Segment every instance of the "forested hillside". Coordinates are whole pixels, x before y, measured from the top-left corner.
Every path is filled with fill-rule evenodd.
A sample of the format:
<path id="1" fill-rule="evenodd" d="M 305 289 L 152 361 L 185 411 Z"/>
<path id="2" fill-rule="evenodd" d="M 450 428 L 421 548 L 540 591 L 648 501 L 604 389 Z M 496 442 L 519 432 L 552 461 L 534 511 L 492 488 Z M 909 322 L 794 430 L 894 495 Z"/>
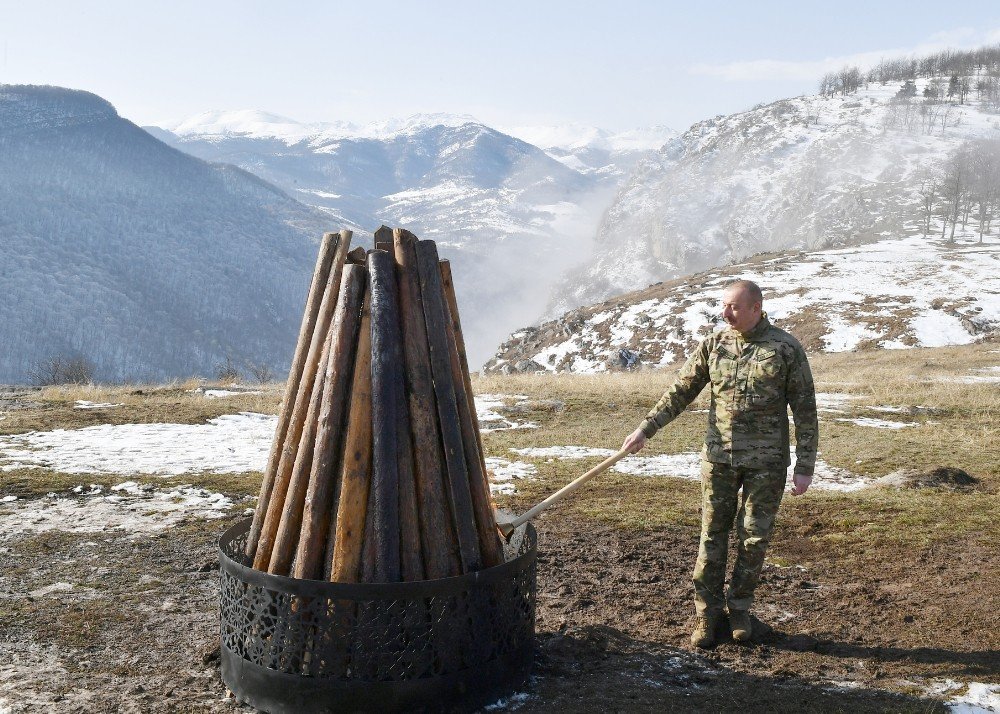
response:
<path id="1" fill-rule="evenodd" d="M 330 226 L 321 213 L 301 204 L 255 176 L 233 167 L 209 164 L 172 149 L 118 115 L 108 102 L 90 93 L 51 87 L 1 86 L 0 99 L 0 271 L 6 297 L 0 304 L 0 382 L 24 382 L 53 358 L 80 358 L 94 365 L 94 376 L 101 380 L 153 379 L 212 374 L 227 357 L 242 368 L 250 362 L 268 364 L 275 372 L 288 367 L 320 234 Z"/>

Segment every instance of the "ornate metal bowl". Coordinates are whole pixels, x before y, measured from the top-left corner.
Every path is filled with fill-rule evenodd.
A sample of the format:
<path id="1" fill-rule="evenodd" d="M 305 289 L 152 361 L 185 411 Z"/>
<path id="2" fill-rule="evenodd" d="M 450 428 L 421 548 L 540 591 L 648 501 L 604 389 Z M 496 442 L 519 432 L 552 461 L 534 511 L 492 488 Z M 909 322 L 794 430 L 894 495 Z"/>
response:
<path id="1" fill-rule="evenodd" d="M 536 533 L 530 525 L 518 529 L 505 548 L 506 562 L 496 567 L 452 578 L 407 583 L 351 584 L 296 579 L 272 575 L 251 568 L 243 554 L 250 523 L 248 519 L 227 530 L 220 539 L 221 666 L 223 680 L 239 699 L 266 712 L 471 711 L 510 692 L 527 681 L 533 657 L 536 587 Z"/>

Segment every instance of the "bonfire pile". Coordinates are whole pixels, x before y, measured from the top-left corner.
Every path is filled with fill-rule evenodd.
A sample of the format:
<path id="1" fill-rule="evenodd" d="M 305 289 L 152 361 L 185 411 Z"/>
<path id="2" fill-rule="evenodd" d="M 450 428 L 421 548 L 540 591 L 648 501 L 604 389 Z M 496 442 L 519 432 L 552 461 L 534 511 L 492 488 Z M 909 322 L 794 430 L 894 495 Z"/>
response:
<path id="1" fill-rule="evenodd" d="M 324 236 L 246 551 L 256 569 L 279 575 L 344 582 L 399 582 L 450 577 L 499 564 L 504 559 L 492 507 L 460 322 L 449 263 L 439 260 L 435 242 L 418 239 L 406 230 L 382 227 L 375 233 L 375 250 L 350 249 L 351 231 Z"/>

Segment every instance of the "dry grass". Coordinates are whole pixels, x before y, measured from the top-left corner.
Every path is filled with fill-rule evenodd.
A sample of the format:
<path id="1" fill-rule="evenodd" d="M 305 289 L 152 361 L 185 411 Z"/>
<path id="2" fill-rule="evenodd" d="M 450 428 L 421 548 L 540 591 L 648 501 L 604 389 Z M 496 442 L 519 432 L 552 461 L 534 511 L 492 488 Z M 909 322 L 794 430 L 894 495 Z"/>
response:
<path id="1" fill-rule="evenodd" d="M 985 537 L 1000 537 L 1000 523 L 987 517 L 1000 489 L 1000 464 L 991 445 L 1000 442 L 1000 385 L 946 381 L 1000 364 L 1000 347 L 994 343 L 951 348 L 817 355 L 811 358 L 819 391 L 855 394 L 846 414 L 821 413 L 821 457 L 828 463 L 868 477 L 878 477 L 901 468 L 958 467 L 981 480 L 981 488 L 970 493 L 868 489 L 846 495 L 813 490 L 806 499 L 786 499 L 782 526 L 832 546 L 870 542 L 875 538 L 911 543 L 947 537 L 948 533 L 978 533 Z M 600 461 L 596 459 L 553 461 L 515 456 L 509 449 L 538 446 L 579 445 L 616 449 L 673 380 L 675 369 L 594 376 L 561 374 L 476 377 L 476 393 L 526 394 L 530 398 L 512 418 L 536 423 L 540 428 L 493 432 L 483 436 L 488 455 L 530 461 L 538 468 L 538 479 L 517 482 L 518 495 L 498 498 L 499 505 L 521 511 Z M 282 385 L 268 385 L 259 393 L 207 400 L 191 383 L 144 387 L 56 387 L 33 391 L 25 398 L 35 403 L 27 408 L 9 408 L 0 424 L 0 433 L 11 434 L 35 429 L 76 428 L 93 424 L 152 422 L 199 423 L 216 416 L 242 411 L 276 413 L 282 394 Z M 558 507 L 626 528 L 697 527 L 700 496 L 698 483 L 676 479 L 632 477 L 610 472 L 591 483 L 582 493 Z M 127 475 L 73 475 L 36 468 L 0 473 L 0 493 L 28 498 L 91 483 L 110 485 L 130 478 L 164 485 L 189 483 L 233 496 L 255 495 L 261 474 L 189 474 L 173 478 Z M 695 452 L 700 450 L 705 430 L 707 399 L 704 393 L 694 405 L 653 439 L 644 454 Z M 884 431 L 835 420 L 847 416 L 868 416 L 920 424 L 906 429 Z M 880 405 L 925 407 L 914 413 L 879 413 L 869 408 Z M 123 405 L 115 408 L 91 410 L 73 409 L 76 400 Z"/>
<path id="2" fill-rule="evenodd" d="M 192 379 L 184 383 L 149 386 L 134 386 L 73 385 L 49 387 L 31 392 L 27 399 L 37 404 L 32 408 L 7 411 L 0 422 L 0 434 L 15 434 L 33 431 L 80 428 L 100 424 L 152 423 L 174 423 L 197 424 L 222 415 L 240 412 L 277 413 L 283 394 L 283 385 L 273 384 L 255 388 L 251 392 L 218 398 L 206 398 L 197 388 L 202 385 Z M 79 400 L 100 404 L 121 405 L 104 408 L 88 409 L 75 408 Z"/>
<path id="3" fill-rule="evenodd" d="M 959 347 L 813 355 L 810 359 L 818 391 L 855 395 L 846 414 L 821 413 L 821 456 L 829 463 L 863 475 L 878 477 L 897 469 L 946 465 L 958 467 L 997 486 L 1000 481 L 1000 463 L 988 445 L 1000 443 L 1000 386 L 996 383 L 963 383 L 951 381 L 1000 364 L 1000 347 L 995 342 Z M 526 394 L 537 400 L 556 399 L 565 403 L 564 411 L 536 410 L 516 415 L 543 425 L 539 430 L 487 434 L 487 450 L 501 452 L 511 447 L 571 444 L 616 448 L 673 381 L 676 369 L 602 375 L 487 375 L 475 379 L 476 393 Z M 675 453 L 700 449 L 705 426 L 705 415 L 693 411 L 707 407 L 706 389 L 692 407 L 651 441 L 649 453 Z M 896 430 L 875 429 L 834 420 L 851 416 L 868 416 L 896 421 L 917 422 L 920 427 Z M 869 409 L 876 406 L 924 407 L 913 414 L 883 413 Z"/>
<path id="4" fill-rule="evenodd" d="M 813 490 L 806 499 L 786 498 L 781 527 L 832 547 L 863 546 L 877 539 L 903 545 L 922 545 L 962 534 L 984 540 L 1000 537 L 1000 523 L 992 516 L 1000 483 L 1000 464 L 992 444 L 1000 443 L 1000 384 L 945 382 L 1000 364 L 1000 345 L 989 343 L 959 347 L 816 355 L 810 358 L 819 392 L 854 394 L 845 414 L 821 413 L 821 458 L 830 464 L 869 477 L 879 477 L 901 468 L 929 469 L 944 465 L 963 469 L 982 481 L 979 490 L 957 494 L 931 489 L 914 490 L 869 489 L 847 494 Z M 515 511 L 524 509 L 597 463 L 599 459 L 552 461 L 514 456 L 509 449 L 533 446 L 578 445 L 616 449 L 673 380 L 676 369 L 612 375 L 487 375 L 474 380 L 477 393 L 526 394 L 537 407 L 514 417 L 535 422 L 541 428 L 489 433 L 483 438 L 488 455 L 532 461 L 538 469 L 538 479 L 518 482 L 519 495 L 497 500 Z M 570 502 L 556 507 L 626 528 L 697 527 L 701 492 L 698 483 L 676 479 L 640 478 L 611 473 L 601 476 Z M 644 454 L 692 452 L 700 449 L 707 415 L 693 410 L 707 408 L 706 394 L 652 440 Z M 835 420 L 857 415 L 919 424 L 915 427 L 893 430 L 872 428 Z M 872 410 L 874 406 L 925 407 L 912 413 L 885 413 Z M 555 399 L 565 404 L 560 410 L 541 400 Z"/>

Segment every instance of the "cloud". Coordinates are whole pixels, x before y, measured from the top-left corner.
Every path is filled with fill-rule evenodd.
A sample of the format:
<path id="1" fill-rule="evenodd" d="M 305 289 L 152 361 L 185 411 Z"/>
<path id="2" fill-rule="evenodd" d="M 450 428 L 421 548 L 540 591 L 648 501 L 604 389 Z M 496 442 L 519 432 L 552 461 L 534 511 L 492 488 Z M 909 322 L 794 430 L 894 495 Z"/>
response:
<path id="1" fill-rule="evenodd" d="M 863 69 L 873 66 L 883 59 L 925 55 L 949 49 L 968 49 L 1000 42 L 1000 28 L 982 31 L 966 28 L 958 28 L 933 34 L 925 41 L 909 48 L 892 48 L 824 58 L 817 60 L 789 61 L 768 59 L 748 60 L 717 64 L 701 63 L 690 66 L 687 71 L 691 74 L 714 77 L 727 81 L 741 82 L 787 80 L 800 81 L 816 80 L 823 74 L 841 69 L 842 67 L 855 65 Z"/>

